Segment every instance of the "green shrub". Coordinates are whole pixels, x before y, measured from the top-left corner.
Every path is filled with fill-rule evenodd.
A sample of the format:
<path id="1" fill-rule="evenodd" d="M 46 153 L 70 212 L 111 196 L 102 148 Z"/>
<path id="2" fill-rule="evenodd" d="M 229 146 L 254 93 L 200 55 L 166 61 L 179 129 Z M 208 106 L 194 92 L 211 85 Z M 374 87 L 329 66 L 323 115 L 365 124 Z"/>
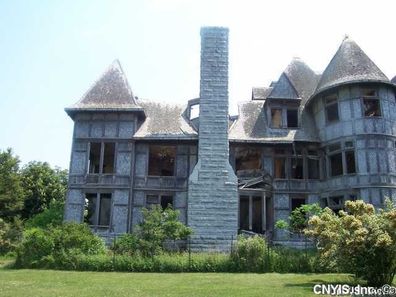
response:
<path id="1" fill-rule="evenodd" d="M 309 221 L 309 227 L 306 231 L 306 235 L 313 237 L 317 240 L 319 249 L 323 262 L 338 268 L 343 271 L 354 273 L 356 277 L 366 280 L 370 286 L 379 286 L 392 283 L 396 270 L 396 207 L 388 201 L 386 210 L 376 211 L 372 204 L 367 204 L 360 200 L 356 201 L 346 201 L 345 206 L 345 211 L 340 211 L 337 215 L 327 207 L 319 216 L 313 216 Z"/>
<path id="2" fill-rule="evenodd" d="M 132 255 L 136 253 L 139 247 L 138 244 L 139 244 L 137 236 L 134 234 L 123 234 L 123 235 L 119 237 L 114 241 L 112 246 L 111 248 L 114 253 L 119 254 L 127 254 Z"/>
<path id="3" fill-rule="evenodd" d="M 23 228 L 22 221 L 18 218 L 14 218 L 11 222 L 7 222 L 0 218 L 0 255 L 3 255 L 7 253 L 14 252 L 18 243 L 20 240 L 22 236 L 22 232 Z"/>
<path id="4" fill-rule="evenodd" d="M 139 225 L 136 233 L 135 233 L 138 239 L 138 248 L 141 254 L 145 256 L 152 256 L 161 253 L 164 247 L 164 243 L 168 240 L 176 240 L 185 239 L 192 233 L 192 229 L 184 225 L 179 219 L 180 212 L 169 207 L 164 210 L 158 204 L 150 209 L 142 209 L 143 221 Z"/>
<path id="5" fill-rule="evenodd" d="M 47 228 L 61 225 L 63 221 L 64 202 L 62 201 L 52 201 L 49 208 L 27 220 L 25 223 L 25 228 L 32 228 L 36 227 L 41 228 Z"/>
<path id="6" fill-rule="evenodd" d="M 22 241 L 18 247 L 17 252 L 16 267 L 23 267 L 51 268 L 70 269 L 74 269 L 78 266 L 76 256 L 81 254 L 88 255 L 95 255 L 105 253 L 105 247 L 102 239 L 93 234 L 87 226 L 83 224 L 67 223 L 60 226 L 47 229 L 33 228 L 25 231 Z"/>
<path id="7" fill-rule="evenodd" d="M 251 237 L 238 236 L 238 238 L 234 249 L 231 255 L 231 257 L 236 266 L 238 271 L 259 272 L 264 272 L 266 263 L 264 262 L 266 261 L 265 257 L 267 250 L 267 246 L 266 242 L 264 238 L 256 235 L 257 236 Z"/>

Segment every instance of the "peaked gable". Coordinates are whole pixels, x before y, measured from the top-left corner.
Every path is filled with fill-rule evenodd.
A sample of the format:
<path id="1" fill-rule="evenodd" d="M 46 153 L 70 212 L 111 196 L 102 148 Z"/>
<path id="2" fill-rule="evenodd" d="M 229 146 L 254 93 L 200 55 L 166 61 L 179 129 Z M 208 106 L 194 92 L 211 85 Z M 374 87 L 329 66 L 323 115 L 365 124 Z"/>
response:
<path id="1" fill-rule="evenodd" d="M 288 78 L 285 74 L 286 73 L 282 73 L 279 79 L 275 85 L 274 85 L 273 89 L 268 97 L 269 98 L 290 99 L 299 99 L 299 96 L 296 90 Z"/>
<path id="2" fill-rule="evenodd" d="M 334 86 L 345 83 L 354 82 L 385 82 L 389 83 L 389 79 L 385 75 L 354 41 L 347 37 L 346 37 L 341 44 L 338 50 L 323 73 L 315 93 L 317 93 Z"/>

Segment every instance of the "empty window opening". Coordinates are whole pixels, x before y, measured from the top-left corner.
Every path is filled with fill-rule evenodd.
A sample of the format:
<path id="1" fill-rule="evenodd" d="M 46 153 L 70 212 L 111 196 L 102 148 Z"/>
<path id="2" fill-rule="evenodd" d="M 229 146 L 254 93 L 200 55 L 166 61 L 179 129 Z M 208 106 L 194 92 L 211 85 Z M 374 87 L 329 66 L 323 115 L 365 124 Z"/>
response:
<path id="1" fill-rule="evenodd" d="M 341 194 L 340 196 L 333 196 L 329 197 L 329 207 L 334 210 L 338 210 L 342 208 L 343 206 L 344 198 Z"/>
<path id="2" fill-rule="evenodd" d="M 297 128 L 298 126 L 298 111 L 294 109 L 290 110 L 287 110 L 287 127 L 292 128 Z"/>
<path id="3" fill-rule="evenodd" d="M 327 122 L 334 122 L 339 120 L 338 107 L 338 99 L 336 94 L 333 94 L 326 97 L 325 98 L 325 109 Z"/>
<path id="4" fill-rule="evenodd" d="M 363 100 L 364 116 L 367 117 L 377 117 L 381 116 L 381 112 L 380 103 L 379 99 L 375 99 L 365 98 Z"/>
<path id="5" fill-rule="evenodd" d="M 155 176 L 174 176 L 174 172 L 176 152 L 176 146 L 166 146 L 154 145 L 150 147 L 149 158 L 148 175 Z"/>
<path id="6" fill-rule="evenodd" d="M 104 149 L 103 168 L 103 173 L 108 173 L 106 174 L 114 173 L 115 145 L 115 143 L 104 143 Z"/>
<path id="7" fill-rule="evenodd" d="M 252 198 L 252 204 L 253 202 L 252 209 L 252 231 L 256 233 L 262 233 L 263 229 L 262 218 L 262 198 L 258 196 L 256 196 Z"/>
<path id="8" fill-rule="evenodd" d="M 308 179 L 319 179 L 320 177 L 320 163 L 319 159 L 314 157 L 308 156 Z"/>
<path id="9" fill-rule="evenodd" d="M 292 158 L 291 161 L 291 178 L 296 179 L 303 179 L 303 159 L 301 158 Z"/>
<path id="10" fill-rule="evenodd" d="M 240 196 L 240 200 L 239 211 L 240 211 L 239 216 L 239 226 L 241 230 L 249 230 L 249 197 L 247 196 Z"/>
<path id="11" fill-rule="evenodd" d="M 243 170 L 260 170 L 261 168 L 261 150 L 256 148 L 236 148 L 235 155 L 236 161 L 235 165 L 236 167 L 236 171 Z"/>
<path id="12" fill-rule="evenodd" d="M 173 205 L 173 196 L 169 196 L 165 195 L 163 196 L 161 196 L 160 204 L 161 204 L 162 209 L 166 209 L 166 208 L 174 206 Z"/>
<path id="13" fill-rule="evenodd" d="M 164 210 L 168 207 L 173 207 L 173 196 L 171 195 L 161 195 L 151 194 L 146 196 L 146 207 L 149 208 L 150 208 L 155 205 L 160 205 L 163 210 Z"/>
<path id="14" fill-rule="evenodd" d="M 329 156 L 330 164 L 330 174 L 332 177 L 342 175 L 343 173 L 342 153 L 341 152 L 333 155 Z"/>
<path id="15" fill-rule="evenodd" d="M 291 211 L 292 211 L 301 206 L 305 204 L 306 204 L 306 199 L 304 198 L 291 198 Z"/>
<path id="16" fill-rule="evenodd" d="M 114 173 L 115 149 L 115 143 L 109 142 L 102 143 L 100 142 L 90 142 L 89 165 L 88 172 L 91 174 L 110 174 Z"/>
<path id="17" fill-rule="evenodd" d="M 345 154 L 346 165 L 346 169 L 348 174 L 356 173 L 355 160 L 355 156 L 354 151 L 346 151 Z"/>
<path id="18" fill-rule="evenodd" d="M 87 193 L 85 201 L 84 222 L 85 222 L 92 226 L 106 227 L 110 227 L 111 203 L 111 193 Z"/>
<path id="19" fill-rule="evenodd" d="M 190 120 L 192 120 L 199 117 L 200 105 L 198 104 L 194 104 L 196 105 L 191 105 L 190 108 Z"/>
<path id="20" fill-rule="evenodd" d="M 274 177 L 276 178 L 285 179 L 286 177 L 286 172 L 285 168 L 286 160 L 285 158 L 280 158 L 278 157 L 274 159 Z"/>
<path id="21" fill-rule="evenodd" d="M 282 126 L 282 109 L 271 109 L 271 126 L 274 128 L 281 128 Z"/>
<path id="22" fill-rule="evenodd" d="M 89 165 L 89 170 L 88 172 L 92 174 L 100 173 L 100 165 L 101 147 L 101 143 L 93 142 L 94 143 L 90 143 Z"/>
<path id="23" fill-rule="evenodd" d="M 239 229 L 241 230 L 252 231 L 256 233 L 263 233 L 263 211 L 264 207 L 263 203 L 263 199 L 261 196 L 245 195 L 240 196 L 239 213 Z"/>

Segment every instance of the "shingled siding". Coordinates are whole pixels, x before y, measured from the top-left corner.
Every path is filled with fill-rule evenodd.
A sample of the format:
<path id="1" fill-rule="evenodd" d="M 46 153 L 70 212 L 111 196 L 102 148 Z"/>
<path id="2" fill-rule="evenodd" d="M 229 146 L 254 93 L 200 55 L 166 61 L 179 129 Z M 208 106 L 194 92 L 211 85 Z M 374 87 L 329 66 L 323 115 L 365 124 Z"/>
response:
<path id="1" fill-rule="evenodd" d="M 225 251 L 230 249 L 232 239 L 237 235 L 238 211 L 237 179 L 229 162 L 228 121 L 228 29 L 222 28 L 209 28 L 201 29 L 201 69 L 200 92 L 200 120 L 198 154 L 198 162 L 189 178 L 188 201 L 188 224 L 194 231 L 191 242 L 192 250 L 220 250 Z"/>
<path id="2" fill-rule="evenodd" d="M 395 199 L 396 183 L 396 136 L 396 108 L 394 90 L 385 84 L 378 83 L 368 85 L 377 90 L 381 109 L 381 117 L 364 117 L 361 90 L 365 85 L 359 84 L 353 84 L 339 87 L 332 90 L 338 94 L 339 121 L 332 123 L 326 123 L 325 114 L 325 108 L 321 97 L 316 98 L 312 105 L 312 109 L 318 131 L 323 147 L 336 143 L 351 141 L 354 145 L 356 169 L 356 173 L 327 178 L 321 185 L 323 196 L 335 193 L 349 192 L 353 191 L 356 196 L 379 207 L 383 205 L 384 196 Z"/>
<path id="3" fill-rule="evenodd" d="M 102 112 L 93 113 L 85 112 L 81 112 L 75 116 L 74 130 L 69 178 L 69 190 L 67 194 L 65 209 L 65 221 L 83 222 L 84 218 L 85 196 L 86 193 L 111 193 L 112 197 L 111 218 L 111 223 L 110 227 L 106 229 L 96 230 L 100 235 L 106 239 L 108 237 L 112 238 L 112 233 L 116 233 L 120 234 L 128 231 L 128 221 L 131 175 L 133 146 L 135 145 L 131 139 L 136 129 L 136 116 L 130 113 Z M 89 152 L 89 148 L 91 142 L 115 142 L 114 169 L 114 174 L 88 174 Z"/>

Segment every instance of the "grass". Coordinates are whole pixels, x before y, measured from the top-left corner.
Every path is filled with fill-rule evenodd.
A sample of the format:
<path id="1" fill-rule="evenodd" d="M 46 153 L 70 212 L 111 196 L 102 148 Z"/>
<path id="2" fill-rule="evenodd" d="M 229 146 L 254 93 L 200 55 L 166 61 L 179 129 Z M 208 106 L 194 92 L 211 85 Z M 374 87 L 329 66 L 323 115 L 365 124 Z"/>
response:
<path id="1" fill-rule="evenodd" d="M 106 272 L 84 272 L 22 269 L 18 270 L 5 268 L 4 265 L 11 261 L 6 258 L 0 258 L 0 282 L 0 296 L 10 296 L 14 297 L 23 296 L 93 296 L 97 297 L 104 296 L 140 296 L 144 297 L 155 296 L 270 296 L 315 296 L 312 292 L 313 285 L 319 283 L 351 283 L 352 279 L 348 275 L 334 274 L 284 274 L 270 273 L 266 274 L 230 273 L 128 273 Z"/>

